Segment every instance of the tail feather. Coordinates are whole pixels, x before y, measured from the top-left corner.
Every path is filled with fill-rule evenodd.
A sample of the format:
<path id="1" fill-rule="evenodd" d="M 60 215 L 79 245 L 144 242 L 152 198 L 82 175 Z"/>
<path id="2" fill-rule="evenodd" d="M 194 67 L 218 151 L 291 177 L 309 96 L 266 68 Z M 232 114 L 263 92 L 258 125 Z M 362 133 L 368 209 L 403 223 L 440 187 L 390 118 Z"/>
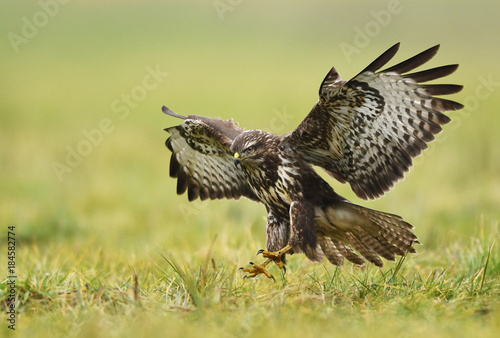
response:
<path id="1" fill-rule="evenodd" d="M 341 253 L 333 243 L 330 237 L 320 237 L 319 236 L 318 241 L 324 254 L 331 263 L 335 265 L 343 265 L 344 261 L 344 257 Z"/>
<path id="2" fill-rule="evenodd" d="M 341 241 L 335 241 L 332 237 L 332 243 L 335 243 L 335 245 L 345 258 L 346 258 L 353 263 L 362 266 L 365 264 L 365 259 L 352 250 L 349 246 L 344 245 Z"/>
<path id="3" fill-rule="evenodd" d="M 416 251 L 412 246 L 412 244 L 416 243 L 420 243 L 416 240 L 414 241 L 401 239 L 400 237 L 397 237 L 397 234 L 389 232 L 382 232 L 382 234 L 381 234 L 384 239 L 398 250 L 401 250 L 397 254 L 401 256 L 405 254 L 406 254 L 406 252 L 412 253 L 416 253 Z"/>
<path id="4" fill-rule="evenodd" d="M 395 261 L 395 254 L 394 250 L 388 250 L 389 244 L 383 237 L 372 237 L 366 233 L 360 228 L 360 232 L 359 239 L 379 255 L 386 259 L 390 261 Z"/>
<path id="5" fill-rule="evenodd" d="M 356 250 L 365 258 L 370 262 L 374 264 L 379 267 L 383 267 L 383 262 L 377 254 L 372 247 L 370 247 L 364 242 L 359 239 L 358 235 L 355 235 L 351 233 L 348 233 L 348 238 L 350 238 L 350 242 L 351 244 L 354 248 Z"/>
<path id="6" fill-rule="evenodd" d="M 414 227 L 405 221 L 400 216 L 370 209 L 347 202 L 341 202 L 329 206 L 323 209 L 322 215 L 326 217 L 326 221 L 321 221 L 320 247 L 332 264 L 339 265 L 343 264 L 342 256 L 355 264 L 364 265 L 365 259 L 382 268 L 383 264 L 381 257 L 394 262 L 397 256 L 402 256 L 408 253 L 417 253 L 412 245 L 418 242 L 418 237 L 410 230 Z"/>

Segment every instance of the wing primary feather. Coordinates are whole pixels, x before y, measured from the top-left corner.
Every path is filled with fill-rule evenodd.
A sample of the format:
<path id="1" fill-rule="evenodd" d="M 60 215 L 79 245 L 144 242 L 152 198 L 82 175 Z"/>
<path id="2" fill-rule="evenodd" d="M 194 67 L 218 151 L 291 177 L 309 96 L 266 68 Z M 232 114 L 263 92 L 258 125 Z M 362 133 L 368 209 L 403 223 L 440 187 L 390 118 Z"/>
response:
<path id="1" fill-rule="evenodd" d="M 433 109 L 434 109 L 440 112 L 447 111 L 459 110 L 465 107 L 461 104 L 457 102 L 445 99 L 439 98 L 433 98 L 431 104 Z"/>
<path id="2" fill-rule="evenodd" d="M 202 200 L 211 199 L 233 198 L 237 199 L 244 196 L 256 201 L 257 199 L 253 192 L 249 187 L 243 172 L 235 167 L 230 146 L 235 137 L 244 131 L 234 121 L 193 115 L 189 115 L 181 125 L 171 127 L 164 129 L 171 134 L 165 144 L 172 153 L 170 164 L 170 176 L 177 179 L 177 194 L 183 194 L 187 191 L 189 202 L 198 198 Z M 162 109 L 167 115 L 182 118 L 183 117 L 170 111 L 166 106 Z"/>
<path id="3" fill-rule="evenodd" d="M 172 116 L 178 118 L 185 119 L 183 120 L 187 119 L 187 117 L 180 115 L 174 112 L 167 107 L 166 106 L 162 106 L 162 109 L 163 113 L 168 114 L 166 115 Z"/>
<path id="4" fill-rule="evenodd" d="M 177 178 L 180 169 L 180 165 L 177 159 L 175 154 L 172 154 L 170 161 L 170 177 L 175 178 Z"/>
<path id="5" fill-rule="evenodd" d="M 172 142 L 172 138 L 170 137 L 166 140 L 165 144 L 168 149 L 172 152 L 173 152 L 173 148 L 171 142 Z M 168 130 L 171 128 L 165 128 L 164 130 L 168 132 Z"/>
<path id="6" fill-rule="evenodd" d="M 362 71 L 358 74 L 358 75 L 365 72 L 375 72 L 382 67 L 388 62 L 392 59 L 399 49 L 400 44 L 399 42 L 397 43 L 391 47 L 375 60 L 371 63 Z"/>
<path id="7" fill-rule="evenodd" d="M 184 193 L 187 190 L 188 186 L 188 179 L 189 179 L 188 175 L 185 170 L 181 169 L 178 173 L 177 190 L 177 194 L 180 195 Z"/>
<path id="8" fill-rule="evenodd" d="M 289 148 L 297 147 L 302 155 L 311 163 L 324 168 L 334 177 L 339 176 L 342 182 L 348 181 L 357 196 L 363 199 L 373 199 L 381 196 L 392 189 L 396 182 L 402 179 L 413 163 L 412 159 L 428 147 L 426 143 L 435 139 L 434 135 L 442 131 L 441 125 L 450 122 L 450 118 L 442 113 L 463 108 L 462 104 L 436 96 L 454 94 L 462 90 L 463 86 L 452 84 L 420 84 L 419 81 L 430 81 L 453 73 L 459 66 L 454 64 L 404 75 L 402 74 L 424 64 L 436 54 L 440 46 L 436 45 L 408 59 L 382 71 L 377 70 L 388 62 L 397 52 L 399 43 L 390 48 L 367 67 L 357 76 L 334 89 L 324 84 L 330 84 L 337 74 L 334 68 L 323 82 L 327 96 L 320 90 L 320 101 L 306 118 L 289 137 Z"/>
<path id="9" fill-rule="evenodd" d="M 441 78 L 451 74 L 456 71 L 459 65 L 457 64 L 451 64 L 453 65 L 448 65 L 434 68 L 418 72 L 403 75 L 403 78 L 410 78 L 419 83 L 425 82 Z"/>
<path id="10" fill-rule="evenodd" d="M 200 189 L 199 196 L 201 201 L 203 201 L 209 198 L 210 193 L 208 188 L 204 186 L 203 185 Z"/>
<path id="11" fill-rule="evenodd" d="M 424 89 L 426 94 L 429 95 L 445 95 L 457 93 L 463 89 L 463 85 L 442 84 L 433 84 L 431 85 L 420 85 L 419 88 Z"/>
<path id="12" fill-rule="evenodd" d="M 191 201 L 192 201 L 198 198 L 200 189 L 198 182 L 193 178 L 192 177 L 188 179 L 188 200 Z"/>
<path id="13" fill-rule="evenodd" d="M 439 49 L 440 45 L 436 45 L 418 54 L 411 58 L 391 67 L 384 70 L 381 72 L 395 72 L 401 74 L 416 68 L 430 60 L 436 54 Z"/>

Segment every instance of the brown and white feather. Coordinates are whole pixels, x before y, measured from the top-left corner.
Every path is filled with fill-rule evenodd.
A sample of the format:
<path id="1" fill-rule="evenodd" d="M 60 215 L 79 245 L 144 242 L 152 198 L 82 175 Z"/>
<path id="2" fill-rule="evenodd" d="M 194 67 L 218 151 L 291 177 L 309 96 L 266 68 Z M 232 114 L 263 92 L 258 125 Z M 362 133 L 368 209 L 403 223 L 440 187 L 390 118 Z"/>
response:
<path id="1" fill-rule="evenodd" d="M 233 154 L 230 150 L 232 139 L 243 130 L 230 120 L 223 120 L 192 115 L 185 118 L 184 124 L 164 129 L 171 134 L 165 143 L 172 152 L 170 167 L 170 176 L 177 179 L 177 194 L 183 194 L 187 189 L 189 201 L 199 198 L 202 200 L 211 199 L 233 198 L 237 199 L 243 196 L 256 200 L 256 198 L 250 188 L 243 172 L 235 167 L 233 161 Z"/>
<path id="2" fill-rule="evenodd" d="M 451 121 L 443 112 L 462 108 L 462 104 L 433 96 L 453 94 L 461 90 L 463 86 L 438 84 L 424 85 L 420 83 L 448 75 L 456 69 L 458 65 L 450 65 L 410 74 L 403 74 L 425 63 L 435 55 L 439 46 L 433 47 L 407 60 L 385 70 L 376 72 L 395 55 L 400 44 L 396 44 L 347 83 L 340 80 L 340 76 L 334 68 L 327 75 L 320 88 L 320 99 L 310 113 L 294 132 L 290 134 L 285 142 L 290 149 L 295 149 L 310 163 L 323 167 L 328 173 L 342 182 L 349 182 L 353 190 L 360 198 L 367 199 L 377 198 L 390 190 L 404 175 L 412 165 L 412 159 L 420 154 L 442 129 L 442 125 Z"/>
<path id="3" fill-rule="evenodd" d="M 339 195 L 317 174 L 312 165 L 320 166 L 342 183 L 349 182 L 354 192 L 362 199 L 377 198 L 387 192 L 401 179 L 413 164 L 413 158 L 419 155 L 450 120 L 443 112 L 462 108 L 462 104 L 436 96 L 453 94 L 461 90 L 462 86 L 447 84 L 423 84 L 451 74 L 457 69 L 458 65 L 450 65 L 414 72 L 413 70 L 430 60 L 437 52 L 439 46 L 433 47 L 409 59 L 384 70 L 379 71 L 397 52 L 400 44 L 395 44 L 351 80 L 345 82 L 333 67 L 320 85 L 318 102 L 299 126 L 292 133 L 280 136 L 258 130 L 243 130 L 232 121 L 192 115 L 184 117 L 163 107 L 164 113 L 184 120 L 183 124 L 165 129 L 171 134 L 166 143 L 172 154 L 170 165 L 170 176 L 177 178 L 177 194 L 187 193 L 189 200 L 249 197 L 264 204 L 268 210 L 267 235 L 267 249 L 275 252 L 288 244 L 294 253 L 304 253 L 311 261 L 320 261 L 325 257 L 334 265 L 342 265 L 345 259 L 359 265 L 365 264 L 366 260 L 380 267 L 384 265 L 381 257 L 393 262 L 399 256 L 416 252 L 413 246 L 419 240 L 412 231 L 413 227 L 399 216 L 355 205 Z"/>

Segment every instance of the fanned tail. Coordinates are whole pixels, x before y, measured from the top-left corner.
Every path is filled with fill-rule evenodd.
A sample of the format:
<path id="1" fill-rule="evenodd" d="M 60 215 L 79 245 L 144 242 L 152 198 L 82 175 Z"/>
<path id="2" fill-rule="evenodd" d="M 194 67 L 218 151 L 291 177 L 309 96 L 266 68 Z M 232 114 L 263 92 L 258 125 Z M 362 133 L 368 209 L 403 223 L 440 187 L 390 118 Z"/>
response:
<path id="1" fill-rule="evenodd" d="M 417 236 L 412 232 L 413 226 L 405 221 L 399 216 L 367 208 L 347 202 L 340 202 L 324 208 L 321 217 L 317 217 L 318 237 L 318 242 L 324 254 L 331 263 L 337 265 L 342 265 L 345 258 L 358 265 L 363 265 L 367 260 L 379 267 L 383 266 L 382 258 L 391 261 L 395 261 L 397 256 L 402 256 L 408 253 L 417 253 L 412 244 L 419 243 Z"/>

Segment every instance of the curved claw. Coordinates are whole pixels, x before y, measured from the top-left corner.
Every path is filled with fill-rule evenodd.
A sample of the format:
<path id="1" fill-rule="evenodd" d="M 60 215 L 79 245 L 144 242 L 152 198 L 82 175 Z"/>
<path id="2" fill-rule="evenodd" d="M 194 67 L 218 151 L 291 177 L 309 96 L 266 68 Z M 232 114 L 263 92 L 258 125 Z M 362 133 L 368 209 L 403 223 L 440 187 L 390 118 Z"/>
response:
<path id="1" fill-rule="evenodd" d="M 248 268 L 241 267 L 237 270 L 243 270 L 246 271 L 244 270 Z M 249 264 L 253 266 L 255 263 L 253 262 L 249 262 Z M 242 278 L 246 278 L 248 276 L 246 275 Z"/>
<path id="2" fill-rule="evenodd" d="M 248 263 L 253 266 L 250 268 L 239 268 L 244 272 L 248 272 L 249 274 L 244 276 L 243 279 L 248 278 L 246 277 L 250 278 L 258 276 L 260 274 L 264 274 L 266 277 L 271 278 L 275 281 L 275 279 L 269 271 L 265 268 L 267 264 L 266 262 L 270 262 L 266 260 L 265 264 L 259 265 L 255 264 L 252 262 Z"/>
<path id="3" fill-rule="evenodd" d="M 277 264 L 279 268 L 284 270 L 284 275 L 286 272 L 286 268 L 282 259 L 282 256 L 291 250 L 292 250 L 292 246 L 288 245 L 278 251 L 274 252 L 270 252 L 262 249 L 257 252 L 257 255 L 262 254 L 264 258 L 268 259 L 260 265 L 255 264 L 252 262 L 248 263 L 253 266 L 250 268 L 240 268 L 242 271 L 250 273 L 247 275 L 243 278 L 250 278 L 255 277 L 260 274 L 263 274 L 269 278 L 271 278 L 276 281 L 274 277 L 266 268 L 269 263 L 273 261 Z"/>

